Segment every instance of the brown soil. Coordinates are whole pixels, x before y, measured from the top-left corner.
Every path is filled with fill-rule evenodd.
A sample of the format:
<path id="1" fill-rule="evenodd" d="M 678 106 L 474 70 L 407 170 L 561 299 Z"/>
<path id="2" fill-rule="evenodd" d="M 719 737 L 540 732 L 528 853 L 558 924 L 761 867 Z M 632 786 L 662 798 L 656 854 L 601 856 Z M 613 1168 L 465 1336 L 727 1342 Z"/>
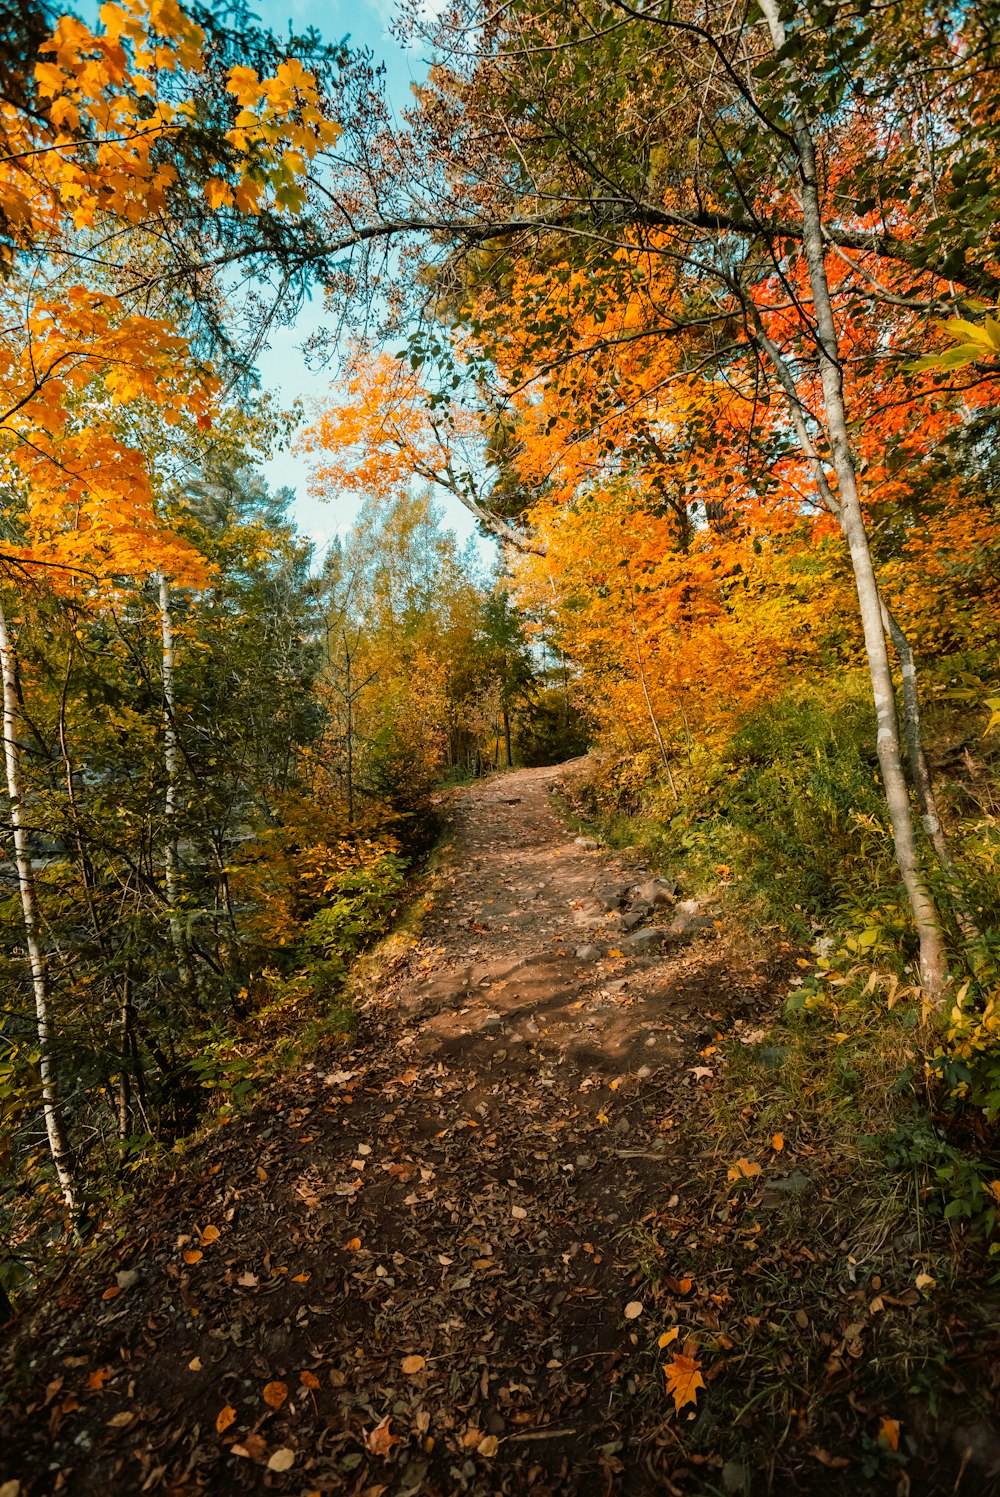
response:
<path id="1" fill-rule="evenodd" d="M 550 807 L 554 770 L 527 770 L 489 781 L 454 798 L 452 844 L 431 884 L 421 937 L 381 969 L 350 1050 L 331 1041 L 309 1065 L 270 1089 L 251 1112 L 214 1131 L 172 1180 L 153 1191 L 114 1244 L 81 1265 L 13 1328 L 8 1405 L 0 1414 L 0 1481 L 20 1482 L 20 1495 L 249 1492 L 403 1494 L 632 1493 L 668 1490 L 671 1409 L 655 1350 L 663 1322 L 644 1301 L 643 1248 L 659 1217 L 694 1190 L 683 1112 L 712 1073 L 708 1049 L 719 1026 L 767 1001 L 767 973 L 735 961 L 712 930 L 669 942 L 661 955 L 618 956 L 622 915 L 602 907 L 601 892 L 643 877 L 605 853 L 579 848 Z M 609 956 L 578 960 L 574 949 L 589 942 L 612 947 Z"/>

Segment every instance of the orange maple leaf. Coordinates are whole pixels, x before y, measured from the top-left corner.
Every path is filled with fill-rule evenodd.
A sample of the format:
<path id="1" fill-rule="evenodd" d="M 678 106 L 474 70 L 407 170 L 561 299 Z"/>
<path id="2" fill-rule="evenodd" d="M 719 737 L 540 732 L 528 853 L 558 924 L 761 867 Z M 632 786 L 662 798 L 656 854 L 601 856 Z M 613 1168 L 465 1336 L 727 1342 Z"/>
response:
<path id="1" fill-rule="evenodd" d="M 696 1403 L 698 1390 L 706 1386 L 700 1370 L 700 1362 L 679 1352 L 670 1362 L 663 1364 L 667 1391 L 673 1398 L 678 1412 L 689 1403 Z"/>

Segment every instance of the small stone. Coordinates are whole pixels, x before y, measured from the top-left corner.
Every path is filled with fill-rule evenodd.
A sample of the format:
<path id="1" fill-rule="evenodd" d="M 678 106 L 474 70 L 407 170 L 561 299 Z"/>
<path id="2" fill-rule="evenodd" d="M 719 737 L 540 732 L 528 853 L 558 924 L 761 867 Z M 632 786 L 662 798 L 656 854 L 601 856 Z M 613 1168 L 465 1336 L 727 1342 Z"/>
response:
<path id="1" fill-rule="evenodd" d="M 595 839 L 583 836 L 579 836 L 574 839 L 575 846 L 584 850 L 597 850 L 599 844 Z"/>
<path id="2" fill-rule="evenodd" d="M 635 910 L 624 915 L 622 919 L 622 926 L 627 931 L 632 931 L 641 926 L 646 917 L 645 911 Z"/>
<path id="3" fill-rule="evenodd" d="M 634 901 L 643 903 L 656 907 L 664 907 L 674 902 L 674 887 L 661 879 L 653 879 L 642 884 L 634 892 Z"/>
<path id="4" fill-rule="evenodd" d="M 746 1490 L 746 1474 L 745 1469 L 741 1462 L 732 1460 L 725 1463 L 721 1472 L 721 1484 L 726 1497 L 740 1497 Z"/>
<path id="5" fill-rule="evenodd" d="M 575 950 L 575 955 L 578 960 L 587 961 L 591 961 L 599 959 L 603 954 L 601 948 L 595 945 L 588 944 L 579 946 Z"/>
<path id="6" fill-rule="evenodd" d="M 662 930 L 651 928 L 636 931 L 622 939 L 622 944 L 629 952 L 651 952 L 659 949 L 663 943 L 665 934 Z"/>
<path id="7" fill-rule="evenodd" d="M 122 1290 L 127 1290 L 133 1288 L 140 1282 L 141 1274 L 139 1270 L 135 1269 L 117 1271 L 116 1278 L 118 1287 Z"/>
<path id="8" fill-rule="evenodd" d="M 592 1169 L 596 1162 L 594 1155 L 584 1154 L 576 1156 L 575 1165 L 577 1169 L 586 1171 Z"/>

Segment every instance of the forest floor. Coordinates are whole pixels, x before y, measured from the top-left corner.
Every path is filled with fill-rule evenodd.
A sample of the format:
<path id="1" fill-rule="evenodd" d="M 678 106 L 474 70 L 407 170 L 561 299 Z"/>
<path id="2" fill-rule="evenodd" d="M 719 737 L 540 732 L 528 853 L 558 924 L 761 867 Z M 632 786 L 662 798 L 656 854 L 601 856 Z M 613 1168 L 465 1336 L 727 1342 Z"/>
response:
<path id="1" fill-rule="evenodd" d="M 627 932 L 626 892 L 649 872 L 575 840 L 551 803 L 557 770 L 516 771 L 452 795 L 450 841 L 426 886 L 419 932 L 392 940 L 365 968 L 354 1037 L 334 1040 L 230 1122 L 208 1132 L 170 1179 L 161 1177 L 113 1239 L 58 1282 L 10 1328 L 0 1429 L 0 1495 L 274 1493 L 407 1497 L 580 1494 L 933 1491 L 939 1486 L 906 1475 L 898 1425 L 850 1385 L 874 1295 L 850 1268 L 840 1304 L 808 1278 L 823 1251 L 806 1245 L 816 1170 L 811 1147 L 775 1136 L 762 1173 L 723 1158 L 704 1130 L 704 1099 L 721 1082 L 724 1043 L 754 1043 L 784 995 L 794 954 L 777 943 L 771 957 L 754 958 L 709 919 L 679 921 L 668 903 Z M 740 1349 L 763 1325 L 784 1402 L 784 1426 L 753 1446 L 756 1362 Z M 836 1404 L 816 1424 L 817 1390 L 797 1385 L 788 1348 L 811 1342 Z M 949 1468 L 947 1490 L 984 1492 L 990 1433 L 984 1450 Z M 886 1282 L 881 1314 L 906 1314 L 920 1294 Z M 696 1402 L 674 1408 L 697 1362 Z"/>

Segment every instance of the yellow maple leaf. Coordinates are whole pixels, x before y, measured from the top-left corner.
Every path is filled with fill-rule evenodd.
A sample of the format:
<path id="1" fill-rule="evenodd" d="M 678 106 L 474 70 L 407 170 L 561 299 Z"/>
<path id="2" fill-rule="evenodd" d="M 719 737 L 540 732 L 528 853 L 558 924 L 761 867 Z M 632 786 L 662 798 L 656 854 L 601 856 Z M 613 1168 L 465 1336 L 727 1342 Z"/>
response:
<path id="1" fill-rule="evenodd" d="M 667 1392 L 674 1398 L 675 1408 L 678 1412 L 688 1404 L 697 1402 L 698 1390 L 706 1387 L 700 1369 L 700 1362 L 679 1352 L 669 1363 L 663 1363 Z"/>

